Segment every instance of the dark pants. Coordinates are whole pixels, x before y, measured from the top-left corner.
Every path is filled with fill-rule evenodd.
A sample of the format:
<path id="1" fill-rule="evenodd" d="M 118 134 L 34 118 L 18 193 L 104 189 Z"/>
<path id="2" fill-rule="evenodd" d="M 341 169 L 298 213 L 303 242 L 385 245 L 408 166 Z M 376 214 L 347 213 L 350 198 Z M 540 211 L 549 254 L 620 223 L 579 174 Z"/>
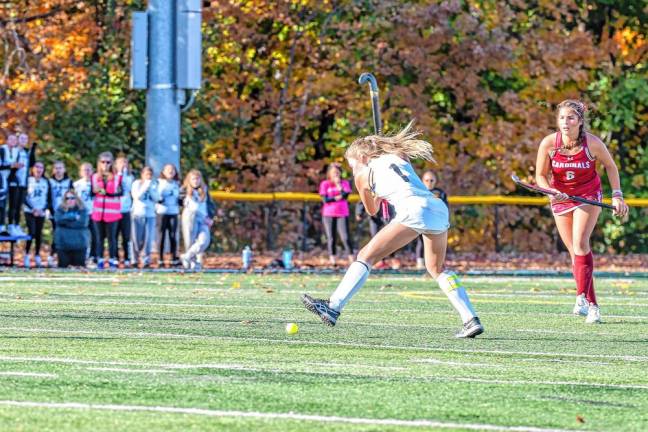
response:
<path id="1" fill-rule="evenodd" d="M 325 230 L 325 233 L 327 237 L 328 254 L 332 256 L 336 254 L 336 245 L 335 230 L 338 233 L 346 254 L 351 256 L 352 250 L 349 232 L 349 217 L 335 217 L 323 216 L 322 219 Z"/>
<path id="2" fill-rule="evenodd" d="M 45 217 L 43 216 L 35 216 L 31 213 L 25 213 L 25 216 L 27 224 L 28 232 L 31 237 L 31 239 L 26 241 L 25 253 L 29 254 L 32 242 L 32 240 L 35 242 L 35 255 L 39 255 L 42 242 L 42 233 Z"/>
<path id="3" fill-rule="evenodd" d="M 176 236 L 178 224 L 178 215 L 168 215 L 164 214 L 158 216 L 157 224 L 158 228 L 159 258 L 161 263 L 163 261 L 166 233 L 168 233 L 170 245 L 170 251 L 172 256 L 172 260 L 177 261 L 177 240 Z"/>
<path id="4" fill-rule="evenodd" d="M 24 203 L 27 191 L 27 187 L 15 186 L 11 186 L 9 189 L 9 224 L 19 225 L 20 221 L 20 217 L 22 206 Z"/>
<path id="5" fill-rule="evenodd" d="M 5 198 L 1 199 L 0 200 L 0 225 L 5 225 L 6 209 L 7 203 L 7 199 Z"/>
<path id="6" fill-rule="evenodd" d="M 58 268 L 65 268 L 69 266 L 78 266 L 80 267 L 85 266 L 85 258 L 86 252 L 85 248 L 80 250 L 58 250 Z"/>
<path id="7" fill-rule="evenodd" d="M 121 238 L 121 243 L 123 252 L 124 260 L 132 261 L 130 250 L 131 234 L 131 216 L 130 212 L 122 212 L 122 217 L 117 223 L 117 228 L 116 239 Z"/>
<path id="8" fill-rule="evenodd" d="M 118 259 L 117 236 L 118 221 L 112 222 L 94 221 L 96 245 L 96 255 L 97 259 L 103 259 L 104 255 L 104 242 L 108 237 L 109 249 L 109 254 L 111 259 Z"/>
<path id="9" fill-rule="evenodd" d="M 96 257 L 97 247 L 97 241 L 95 233 L 95 222 L 92 220 L 90 220 L 88 226 L 90 242 L 89 257 L 90 258 L 92 258 L 94 262 L 96 262 L 97 256 Z"/>
<path id="10" fill-rule="evenodd" d="M 56 253 L 56 245 L 54 240 L 55 236 L 56 227 L 56 223 L 53 217 L 50 221 L 52 226 L 52 242 L 50 250 L 51 250 L 51 255 L 57 254 Z"/>

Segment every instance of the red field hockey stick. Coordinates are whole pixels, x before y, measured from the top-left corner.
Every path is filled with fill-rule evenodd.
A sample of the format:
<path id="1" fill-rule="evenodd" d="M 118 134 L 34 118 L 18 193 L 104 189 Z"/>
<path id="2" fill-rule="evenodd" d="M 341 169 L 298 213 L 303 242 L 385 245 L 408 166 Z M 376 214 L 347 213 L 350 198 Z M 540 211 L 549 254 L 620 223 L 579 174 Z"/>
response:
<path id="1" fill-rule="evenodd" d="M 511 177 L 514 182 L 521 187 L 531 191 L 547 195 L 555 196 L 556 192 L 555 191 L 543 188 L 536 185 L 529 184 L 522 181 L 520 179 L 517 175 L 513 174 L 512 173 Z M 615 209 L 614 206 L 597 201 L 591 200 L 576 196 L 567 195 L 568 199 L 582 203 L 601 207 L 613 210 Z"/>

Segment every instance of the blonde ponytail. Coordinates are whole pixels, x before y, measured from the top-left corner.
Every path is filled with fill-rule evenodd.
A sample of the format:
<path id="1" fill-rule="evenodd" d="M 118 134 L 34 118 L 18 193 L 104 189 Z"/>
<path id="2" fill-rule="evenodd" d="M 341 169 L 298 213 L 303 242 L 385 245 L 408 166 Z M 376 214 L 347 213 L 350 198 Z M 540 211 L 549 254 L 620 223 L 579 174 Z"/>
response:
<path id="1" fill-rule="evenodd" d="M 434 162 L 432 145 L 428 142 L 418 138 L 422 133 L 412 129 L 414 123 L 413 119 L 406 127 L 396 134 L 391 136 L 376 135 L 372 135 L 357 139 L 351 144 L 345 153 L 346 158 L 353 158 L 357 159 L 361 156 L 366 156 L 370 159 L 378 157 L 384 154 L 394 154 L 411 159 L 422 159 Z"/>

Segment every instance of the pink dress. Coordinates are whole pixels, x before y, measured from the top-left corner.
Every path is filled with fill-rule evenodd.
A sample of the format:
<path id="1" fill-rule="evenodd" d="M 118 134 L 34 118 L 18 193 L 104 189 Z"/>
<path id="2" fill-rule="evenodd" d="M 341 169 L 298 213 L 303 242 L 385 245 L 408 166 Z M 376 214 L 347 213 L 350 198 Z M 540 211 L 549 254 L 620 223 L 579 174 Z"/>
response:
<path id="1" fill-rule="evenodd" d="M 330 217 L 349 217 L 349 208 L 347 199 L 342 199 L 338 201 L 323 202 L 322 211 L 322 215 Z M 334 183 L 328 180 L 325 180 L 320 183 L 319 192 L 320 197 L 332 199 L 341 193 Z M 347 180 L 341 180 L 340 185 L 343 191 L 350 195 L 352 191 L 350 184 Z"/>

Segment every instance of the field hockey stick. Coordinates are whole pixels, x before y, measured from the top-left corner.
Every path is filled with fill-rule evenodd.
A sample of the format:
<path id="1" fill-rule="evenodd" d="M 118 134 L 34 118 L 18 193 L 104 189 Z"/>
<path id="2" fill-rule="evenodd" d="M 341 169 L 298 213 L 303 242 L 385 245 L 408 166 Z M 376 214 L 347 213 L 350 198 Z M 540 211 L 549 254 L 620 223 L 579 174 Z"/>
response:
<path id="1" fill-rule="evenodd" d="M 376 79 L 374 75 L 370 73 L 362 73 L 359 78 L 358 83 L 361 85 L 368 83 L 369 84 L 372 107 L 374 130 L 375 134 L 378 135 L 382 132 L 382 126 L 380 110 L 379 91 Z M 383 200 L 381 204 L 383 219 L 388 220 L 390 219 L 388 203 Z"/>
<path id="2" fill-rule="evenodd" d="M 541 187 L 523 182 L 517 175 L 513 174 L 512 173 L 511 177 L 514 182 L 521 187 L 531 191 L 544 194 L 554 196 L 558 194 L 552 190 L 546 189 Z M 587 204 L 598 206 L 600 207 L 615 210 L 614 206 L 600 202 L 583 198 L 577 196 L 567 195 L 568 199 L 582 203 Z"/>

